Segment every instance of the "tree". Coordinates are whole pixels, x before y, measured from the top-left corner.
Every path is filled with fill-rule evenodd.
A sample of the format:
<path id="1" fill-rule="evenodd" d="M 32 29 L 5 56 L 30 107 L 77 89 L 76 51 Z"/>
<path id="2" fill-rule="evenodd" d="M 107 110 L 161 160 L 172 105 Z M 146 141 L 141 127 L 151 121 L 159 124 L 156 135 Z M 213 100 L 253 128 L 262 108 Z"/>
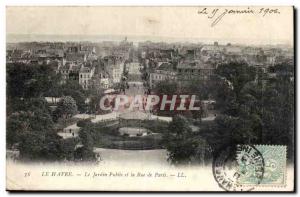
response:
<path id="1" fill-rule="evenodd" d="M 75 159 L 75 148 L 76 146 L 79 142 L 78 138 L 67 138 L 69 139 L 65 139 L 61 141 L 62 153 L 61 153 L 63 158 L 65 158 L 67 160 L 71 161 Z"/>
<path id="2" fill-rule="evenodd" d="M 36 110 L 28 111 L 21 111 L 13 113 L 7 118 L 7 143 L 9 147 L 15 143 L 18 143 L 22 134 L 26 132 L 30 132 L 35 131 L 41 134 L 41 135 L 47 132 L 52 131 L 53 131 L 53 122 L 50 115 L 47 111 L 43 111 L 42 109 L 34 109 Z"/>
<path id="3" fill-rule="evenodd" d="M 196 78 L 193 79 L 188 81 L 187 85 L 186 86 L 182 91 L 185 93 L 193 95 L 197 95 L 197 97 L 201 100 L 206 100 L 211 98 L 215 93 L 216 84 L 216 80 L 214 78 L 207 80 L 203 80 Z"/>
<path id="4" fill-rule="evenodd" d="M 90 98 L 88 105 L 89 111 L 91 113 L 95 113 L 93 114 L 99 113 L 104 114 L 102 113 L 107 113 L 110 111 L 106 110 L 102 110 L 100 107 L 100 101 L 101 99 L 104 95 L 103 89 L 102 91 L 97 93 L 91 94 L 89 98 Z"/>
<path id="5" fill-rule="evenodd" d="M 73 80 L 68 80 L 68 81 L 60 87 L 61 91 L 60 93 L 65 96 L 69 96 L 73 98 L 76 102 L 77 107 L 79 112 L 84 113 L 86 110 L 86 106 L 85 101 L 90 91 L 90 90 L 88 91 L 84 90 L 80 84 L 79 86 L 79 83 Z"/>
<path id="6" fill-rule="evenodd" d="M 7 113 L 10 114 L 17 111 L 27 111 L 25 106 L 28 102 L 32 102 L 33 99 L 37 99 L 49 95 L 49 91 L 55 87 L 59 86 L 60 76 L 56 74 L 52 68 L 47 65 L 37 65 L 16 63 L 12 63 L 7 65 Z"/>
<path id="7" fill-rule="evenodd" d="M 24 132 L 21 137 L 19 146 L 20 154 L 21 159 L 26 160 L 43 160 L 56 161 L 66 159 L 67 157 L 65 150 L 63 148 L 63 141 L 56 133 L 52 132 L 40 133 L 37 131 L 32 131 L 28 132 Z M 74 151 L 74 146 L 73 149 Z"/>
<path id="8" fill-rule="evenodd" d="M 61 98 L 61 99 L 58 103 L 57 107 L 55 111 L 55 115 L 58 117 L 63 117 L 65 119 L 77 113 L 77 107 L 76 102 L 72 97 L 68 96 L 65 96 Z"/>
<path id="9" fill-rule="evenodd" d="M 22 159 L 35 160 L 53 160 L 72 159 L 75 146 L 73 142 L 65 141 L 58 136 L 55 130 L 53 121 L 50 115 L 51 111 L 46 101 L 43 97 L 46 96 L 62 96 L 60 81 L 60 75 L 57 75 L 51 67 L 47 65 L 8 64 L 7 68 L 7 145 L 10 149 L 12 146 L 17 147 L 20 151 L 20 156 Z M 60 103 L 57 111 L 55 111 L 58 115 L 67 117 L 76 113 L 77 109 L 76 103 L 72 97 L 64 97 Z M 81 98 L 80 93 L 75 92 L 74 96 Z"/>
<path id="10" fill-rule="evenodd" d="M 44 151 L 43 151 L 45 143 L 45 136 L 43 135 L 41 135 L 36 132 L 25 132 L 22 136 L 21 135 L 19 148 L 20 152 L 20 156 L 22 159 L 35 160 L 39 159 L 44 158 Z"/>
<path id="11" fill-rule="evenodd" d="M 66 83 L 61 86 L 62 90 L 63 93 L 67 92 L 71 90 L 75 90 L 79 91 L 84 94 L 87 93 L 78 82 L 78 81 L 71 80 L 67 80 Z"/>
<path id="12" fill-rule="evenodd" d="M 262 69 L 249 66 L 242 63 L 229 63 L 218 67 L 217 72 L 221 85 L 216 87 L 217 91 L 216 97 L 218 108 L 223 114 L 216 118 L 214 128 L 210 130 L 203 130 L 208 140 L 216 150 L 223 144 L 263 144 L 280 144 L 290 146 L 290 151 L 293 150 L 294 116 L 294 80 L 293 65 L 288 63 L 275 66 L 269 69 L 277 76 L 270 79 L 266 73 L 262 72 Z M 290 152 L 290 158 L 292 158 L 292 152 Z"/>
<path id="13" fill-rule="evenodd" d="M 34 65 L 28 64 L 15 63 L 7 65 L 7 81 L 8 87 L 7 85 L 8 94 L 10 98 L 20 97 L 24 98 L 39 97 L 43 95 L 51 89 L 55 84 L 59 82 L 59 77 L 52 68 L 47 65 Z"/>
<path id="14" fill-rule="evenodd" d="M 93 149 L 93 139 L 90 132 L 86 126 L 85 128 L 80 130 L 79 134 L 79 138 L 80 138 L 83 145 L 86 149 Z"/>
<path id="15" fill-rule="evenodd" d="M 80 127 L 86 127 L 87 125 L 92 123 L 91 120 L 92 119 L 82 119 L 84 120 L 80 120 L 77 122 L 77 126 Z"/>
<path id="16" fill-rule="evenodd" d="M 79 137 L 83 146 L 78 148 L 76 151 L 76 157 L 77 159 L 86 160 L 95 160 L 95 155 L 93 151 L 94 143 L 93 138 L 91 134 L 91 130 L 92 128 L 88 125 L 86 126 L 80 130 L 79 135 Z"/>
<path id="17" fill-rule="evenodd" d="M 54 132 L 49 132 L 45 133 L 45 140 L 44 142 L 42 152 L 41 150 L 42 155 L 41 157 L 42 159 L 51 161 L 62 160 L 66 158 L 62 145 L 63 145 L 63 141 L 60 136 L 59 136 Z"/>
<path id="18" fill-rule="evenodd" d="M 168 158 L 172 163 L 177 164 L 187 164 L 191 162 L 197 153 L 197 147 L 203 142 L 200 140 L 195 139 L 192 130 L 189 126 L 190 124 L 186 118 L 182 116 L 178 115 L 179 116 L 175 116 L 169 126 L 168 131 L 164 136 L 163 138 L 163 142 L 167 149 L 169 153 L 168 154 Z"/>
<path id="19" fill-rule="evenodd" d="M 219 65 L 216 71 L 217 75 L 221 76 L 223 80 L 228 81 L 226 82 L 232 83 L 234 93 L 237 98 L 239 97 L 239 94 L 244 85 L 249 82 L 254 80 L 256 75 L 256 68 L 248 65 L 247 63 L 243 62 L 229 62 L 231 63 Z"/>
<path id="20" fill-rule="evenodd" d="M 186 118 L 180 115 L 174 117 L 170 125 L 169 126 L 169 130 L 171 134 L 175 134 L 176 137 L 184 137 L 190 135 L 192 131 L 188 124 L 190 124 Z"/>
<path id="21" fill-rule="evenodd" d="M 75 151 L 74 156 L 76 160 L 87 161 L 95 161 L 96 159 L 95 154 L 92 150 L 85 148 L 87 147 L 81 146 L 83 147 L 78 147 Z"/>
<path id="22" fill-rule="evenodd" d="M 78 108 L 78 111 L 82 113 L 84 113 L 86 111 L 85 96 L 81 91 L 77 90 L 73 90 L 69 89 L 70 90 L 65 90 L 63 94 L 66 96 L 70 96 L 70 97 L 74 98 L 75 101 Z"/>
<path id="23" fill-rule="evenodd" d="M 20 141 L 20 137 L 24 131 L 25 132 L 28 131 L 30 128 L 30 123 L 27 121 L 30 117 L 31 119 L 32 114 L 28 112 L 21 111 L 21 112 L 12 113 L 11 115 L 7 117 L 7 130 L 6 141 L 8 146 L 12 146 L 14 144 L 19 142 Z"/>
<path id="24" fill-rule="evenodd" d="M 7 90 L 8 96 L 13 98 L 18 97 L 25 97 L 25 96 L 27 93 L 26 84 L 32 77 L 34 73 L 34 69 L 30 69 L 30 67 L 24 64 L 18 64 L 20 63 L 16 64 L 7 64 Z"/>
<path id="25" fill-rule="evenodd" d="M 38 111 L 50 114 L 51 111 L 46 100 L 44 99 L 46 98 L 39 97 L 37 98 L 24 99 L 23 105 L 23 109 L 21 110 L 34 111 Z"/>
<path id="26" fill-rule="evenodd" d="M 163 94 L 172 95 L 178 92 L 178 85 L 176 81 L 167 80 L 165 81 L 161 81 L 157 83 L 154 89 L 155 92 L 159 94 Z"/>
<path id="27" fill-rule="evenodd" d="M 286 145 L 288 146 L 287 151 L 288 149 L 289 160 L 293 159 L 294 143 L 294 134 L 295 130 L 294 125 L 294 113 L 295 107 L 294 94 L 295 86 L 293 78 L 294 74 L 293 70 L 294 66 L 293 64 L 285 63 L 281 64 L 275 65 L 273 69 L 276 74 L 276 78 L 273 79 L 266 82 L 262 94 L 262 106 L 261 115 L 262 123 L 262 143 L 267 144 L 275 144 Z"/>
<path id="28" fill-rule="evenodd" d="M 54 130 L 52 120 L 48 112 L 41 109 L 33 108 L 32 107 L 32 111 L 22 111 L 13 113 L 8 117 L 7 124 L 7 145 L 10 146 L 17 144 L 20 151 L 20 157 L 23 159 L 54 160 L 58 160 L 62 159 L 61 150 L 61 140 Z"/>
<path id="29" fill-rule="evenodd" d="M 61 97 L 63 94 L 63 89 L 61 84 L 60 83 L 62 77 L 60 73 L 57 73 L 53 81 L 52 80 L 52 84 L 48 91 L 44 94 L 47 96 L 50 97 Z"/>

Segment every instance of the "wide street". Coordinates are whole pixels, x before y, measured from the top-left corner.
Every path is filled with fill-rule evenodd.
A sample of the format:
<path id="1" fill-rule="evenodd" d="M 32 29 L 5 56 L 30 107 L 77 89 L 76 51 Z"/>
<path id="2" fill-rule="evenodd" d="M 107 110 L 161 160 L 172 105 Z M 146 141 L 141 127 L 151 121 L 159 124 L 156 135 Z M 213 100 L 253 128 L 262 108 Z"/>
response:
<path id="1" fill-rule="evenodd" d="M 144 95 L 145 89 L 143 85 L 143 82 L 141 77 L 142 73 L 140 71 L 140 65 L 137 63 L 132 63 L 127 65 L 128 67 L 128 77 L 127 82 L 130 88 L 126 89 L 125 94 L 129 96 L 142 95 Z"/>

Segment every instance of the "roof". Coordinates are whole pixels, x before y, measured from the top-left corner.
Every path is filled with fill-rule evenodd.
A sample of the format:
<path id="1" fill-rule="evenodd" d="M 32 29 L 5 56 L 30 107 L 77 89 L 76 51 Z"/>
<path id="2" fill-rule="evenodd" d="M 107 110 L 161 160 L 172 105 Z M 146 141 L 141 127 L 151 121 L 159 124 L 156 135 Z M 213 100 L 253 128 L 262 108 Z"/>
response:
<path id="1" fill-rule="evenodd" d="M 21 50 L 13 50 L 11 54 L 11 57 L 14 58 L 21 58 L 21 57 L 23 53 L 23 51 Z"/>
<path id="2" fill-rule="evenodd" d="M 225 48 L 227 53 L 241 53 L 242 51 L 242 47 L 238 46 L 228 46 Z"/>
<path id="3" fill-rule="evenodd" d="M 205 63 L 201 62 L 185 62 L 178 64 L 177 69 L 213 69 L 213 66 L 210 64 Z"/>
<path id="4" fill-rule="evenodd" d="M 66 64 L 64 65 L 59 67 L 59 70 L 69 70 L 70 66 L 70 64 Z"/>
<path id="5" fill-rule="evenodd" d="M 204 45 L 201 50 L 202 51 L 220 51 L 223 49 L 219 46 L 213 45 Z"/>
<path id="6" fill-rule="evenodd" d="M 45 97 L 46 102 L 49 103 L 56 103 L 60 101 L 62 99 L 59 97 Z"/>
<path id="7" fill-rule="evenodd" d="M 94 54 L 88 54 L 87 59 L 91 61 L 96 60 L 97 60 L 97 56 Z"/>
<path id="8" fill-rule="evenodd" d="M 262 52 L 262 49 L 261 48 L 253 47 L 247 47 L 245 48 L 241 51 L 245 54 L 250 55 L 256 55 L 260 52 Z"/>
<path id="9" fill-rule="evenodd" d="M 79 71 L 80 70 L 80 66 L 78 65 L 72 65 L 69 70 L 74 71 Z"/>
<path id="10" fill-rule="evenodd" d="M 66 53 L 66 60 L 69 61 L 83 61 L 85 56 L 85 54 L 79 53 Z"/>
<path id="11" fill-rule="evenodd" d="M 81 67 L 80 72 L 84 73 L 88 73 L 91 72 L 92 68 L 88 67 Z"/>
<path id="12" fill-rule="evenodd" d="M 173 65 L 169 63 L 162 63 L 158 68 L 157 70 L 172 71 L 173 71 Z"/>
<path id="13" fill-rule="evenodd" d="M 108 89 L 104 91 L 104 94 L 108 94 L 116 92 L 116 90 L 114 89 Z"/>
<path id="14" fill-rule="evenodd" d="M 54 53 L 53 54 L 57 57 L 63 57 L 64 55 L 64 51 L 59 49 L 56 49 Z"/>

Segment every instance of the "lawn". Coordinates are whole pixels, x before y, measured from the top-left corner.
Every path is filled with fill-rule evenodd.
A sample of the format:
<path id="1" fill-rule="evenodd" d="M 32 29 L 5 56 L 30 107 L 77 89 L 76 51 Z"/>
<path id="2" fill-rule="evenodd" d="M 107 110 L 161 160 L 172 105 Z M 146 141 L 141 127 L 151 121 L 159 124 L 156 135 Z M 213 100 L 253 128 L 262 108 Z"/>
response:
<path id="1" fill-rule="evenodd" d="M 120 135 L 119 130 L 119 125 L 115 124 L 91 123 L 88 130 L 91 135 L 93 139 L 94 147 L 103 148 L 123 149 L 130 150 L 140 150 L 157 149 L 162 148 L 162 134 L 167 127 L 167 123 L 159 123 L 162 121 L 154 121 L 158 124 L 156 124 L 152 121 L 143 121 L 141 126 L 148 129 L 154 133 L 146 136 L 131 137 L 124 135 Z"/>

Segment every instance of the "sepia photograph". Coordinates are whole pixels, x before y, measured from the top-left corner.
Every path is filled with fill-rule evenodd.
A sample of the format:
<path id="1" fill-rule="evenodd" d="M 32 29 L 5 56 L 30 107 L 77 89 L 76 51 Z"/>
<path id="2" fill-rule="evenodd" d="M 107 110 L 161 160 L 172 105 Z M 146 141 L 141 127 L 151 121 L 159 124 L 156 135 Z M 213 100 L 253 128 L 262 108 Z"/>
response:
<path id="1" fill-rule="evenodd" d="M 6 168 L 6 190 L 11 191 L 129 191 L 170 192 L 174 191 L 197 192 L 295 192 L 295 91 L 294 6 L 194 6 L 6 6 L 6 13 Z"/>

